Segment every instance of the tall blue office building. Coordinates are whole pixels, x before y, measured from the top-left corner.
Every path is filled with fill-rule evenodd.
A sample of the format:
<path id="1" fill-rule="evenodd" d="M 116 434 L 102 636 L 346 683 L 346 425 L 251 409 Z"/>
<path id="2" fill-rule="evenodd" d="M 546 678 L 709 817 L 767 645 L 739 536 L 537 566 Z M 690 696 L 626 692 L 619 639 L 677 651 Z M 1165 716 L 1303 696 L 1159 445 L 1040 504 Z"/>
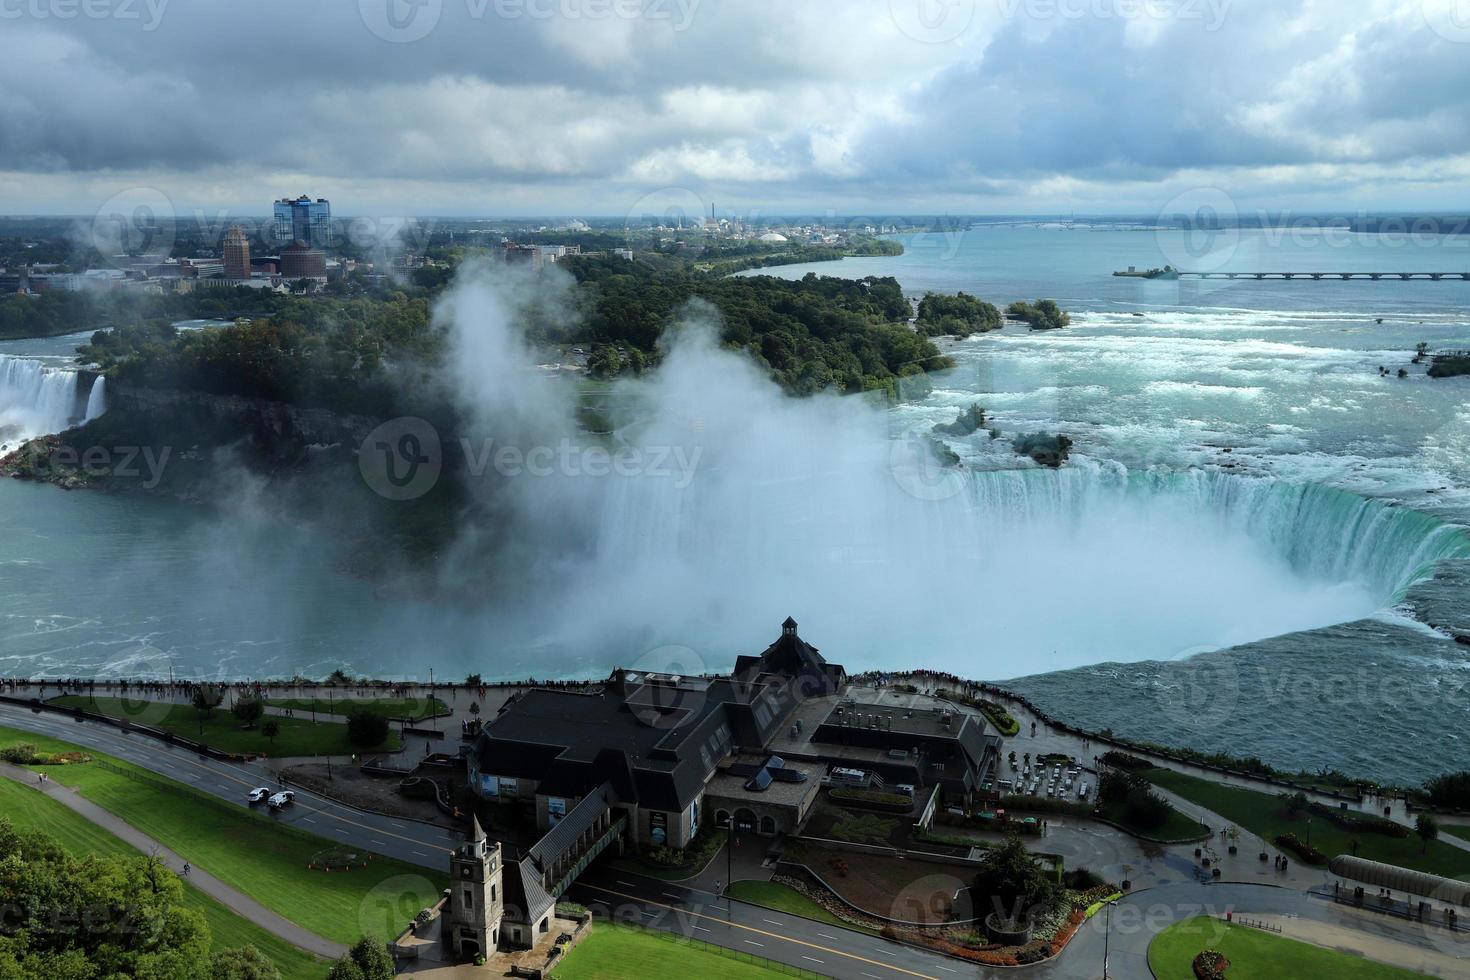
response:
<path id="1" fill-rule="evenodd" d="M 323 199 L 313 200 L 305 195 L 295 199 L 285 198 L 274 203 L 274 238 L 277 243 L 284 245 L 302 241 L 315 248 L 327 248 L 333 245 L 333 233 L 329 200 Z"/>

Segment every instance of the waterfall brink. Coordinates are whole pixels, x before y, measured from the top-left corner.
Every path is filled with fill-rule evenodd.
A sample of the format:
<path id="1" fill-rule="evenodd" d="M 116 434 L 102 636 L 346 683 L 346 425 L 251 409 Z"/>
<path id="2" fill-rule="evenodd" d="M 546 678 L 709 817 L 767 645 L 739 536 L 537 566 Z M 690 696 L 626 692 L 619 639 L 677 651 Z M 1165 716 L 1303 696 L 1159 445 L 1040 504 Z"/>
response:
<path id="1" fill-rule="evenodd" d="M 78 375 L 75 371 L 51 368 L 33 359 L 0 355 L 0 442 L 9 443 L 66 430 L 79 415 Z"/>
<path id="2" fill-rule="evenodd" d="M 696 481 L 682 494 L 658 479 L 614 480 L 604 501 L 591 575 L 574 592 L 575 602 L 656 622 L 682 603 L 691 615 L 660 640 L 711 636 L 771 609 L 790 606 L 821 622 L 852 663 L 888 668 L 915 662 L 998 678 L 1107 660 L 1167 659 L 1367 617 L 1398 604 L 1405 591 L 1440 559 L 1470 555 L 1466 530 L 1424 514 L 1326 487 L 1198 470 L 1131 472 L 1119 464 L 1076 460 L 1059 471 L 1036 469 L 956 473 L 956 483 L 942 499 L 928 500 L 897 490 L 889 473 L 872 474 L 862 465 L 819 466 L 799 482 L 758 472 L 738 481 Z M 730 595 L 730 583 L 740 583 L 742 599 Z"/>
<path id="3" fill-rule="evenodd" d="M 106 410 L 105 378 L 99 375 L 93 382 L 86 406 L 84 421 L 89 422 L 101 416 Z"/>

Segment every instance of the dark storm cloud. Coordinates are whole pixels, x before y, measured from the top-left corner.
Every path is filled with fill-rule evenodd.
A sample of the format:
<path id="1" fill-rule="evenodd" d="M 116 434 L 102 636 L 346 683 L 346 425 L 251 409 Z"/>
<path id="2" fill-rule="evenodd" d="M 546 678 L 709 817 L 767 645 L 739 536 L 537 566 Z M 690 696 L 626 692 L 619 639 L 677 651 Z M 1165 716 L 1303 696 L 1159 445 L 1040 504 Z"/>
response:
<path id="1" fill-rule="evenodd" d="M 1351 187 L 1384 197 L 1433 173 L 1436 189 L 1462 187 L 1470 171 L 1470 124 L 1459 103 L 1470 86 L 1470 40 L 1416 3 L 1231 0 L 957 0 L 945 9 L 970 15 L 948 27 L 902 16 L 909 0 L 801 4 L 699 0 L 364 0 L 360 3 L 154 1 L 141 18 L 47 15 L 67 0 L 0 0 L 0 206 L 23 206 L 18 193 L 84 204 L 119 180 L 168 188 L 183 199 L 236 203 L 289 183 L 327 182 L 365 211 L 385 202 L 514 210 L 565 200 L 572 209 L 633 199 L 651 187 L 679 185 L 729 201 L 801 204 L 897 201 L 1139 201 L 1139 185 L 1220 184 L 1259 179 L 1308 194 Z"/>

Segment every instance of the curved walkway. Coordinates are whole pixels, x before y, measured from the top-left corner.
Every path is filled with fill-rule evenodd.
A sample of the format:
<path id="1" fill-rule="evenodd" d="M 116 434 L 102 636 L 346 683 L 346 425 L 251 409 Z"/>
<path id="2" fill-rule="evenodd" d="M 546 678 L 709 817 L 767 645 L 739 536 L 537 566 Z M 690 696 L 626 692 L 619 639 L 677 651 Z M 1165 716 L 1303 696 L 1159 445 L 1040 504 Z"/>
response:
<path id="1" fill-rule="evenodd" d="M 191 867 L 188 882 L 236 914 L 298 948 L 327 959 L 338 959 L 347 952 L 347 947 L 330 941 L 304 929 L 279 915 L 197 867 Z M 51 781 L 39 784 L 35 772 L 6 763 L 0 763 L 0 776 L 29 787 L 53 799 L 95 825 L 109 832 L 146 854 L 155 855 L 176 873 L 181 873 L 185 862 L 180 856 L 69 788 Z"/>

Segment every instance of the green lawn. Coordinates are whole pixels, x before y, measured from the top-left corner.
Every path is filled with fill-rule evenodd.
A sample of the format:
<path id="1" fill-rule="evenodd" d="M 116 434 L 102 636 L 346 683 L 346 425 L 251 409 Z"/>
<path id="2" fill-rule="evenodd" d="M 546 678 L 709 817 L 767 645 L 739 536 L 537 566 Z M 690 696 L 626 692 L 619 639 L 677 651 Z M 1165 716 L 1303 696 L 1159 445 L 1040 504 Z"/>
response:
<path id="1" fill-rule="evenodd" d="M 867 934 L 876 935 L 877 931 L 846 922 L 800 893 L 784 885 L 765 881 L 742 880 L 731 883 L 727 893 L 736 900 L 757 905 Z"/>
<path id="2" fill-rule="evenodd" d="M 1193 980 L 1192 960 L 1207 947 L 1217 949 L 1231 962 L 1226 973 L 1231 980 L 1296 980 L 1307 977 L 1329 977 L 1333 980 L 1418 980 L 1420 974 L 1242 926 L 1226 924 L 1216 919 L 1202 916 L 1182 921 L 1166 929 L 1153 939 L 1148 951 L 1148 963 L 1157 980 Z"/>
<path id="3" fill-rule="evenodd" d="M 32 768 L 48 772 L 54 781 L 78 789 L 84 796 L 277 913 L 324 937 L 349 945 L 366 932 L 387 940 L 419 910 L 433 903 L 444 883 L 442 874 L 376 855 L 366 867 L 346 872 L 312 871 L 306 865 L 325 849 L 339 849 L 336 843 L 283 825 L 270 817 L 227 804 L 106 754 L 87 749 L 89 756 L 117 767 L 121 772 L 86 763 Z M 42 751 L 76 751 L 79 747 L 40 735 L 0 726 L 0 747 L 29 742 Z"/>
<path id="4" fill-rule="evenodd" d="M 0 811 L 19 830 L 42 832 L 56 839 L 74 856 L 137 857 L 142 854 L 130 845 L 41 793 L 0 778 Z M 321 980 L 330 964 L 289 944 L 230 911 L 212 898 L 185 882 L 183 904 L 202 913 L 209 924 L 215 950 L 253 944 L 275 962 L 284 980 Z"/>
<path id="5" fill-rule="evenodd" d="M 1209 828 L 1170 806 L 1167 819 L 1161 827 L 1146 830 L 1130 826 L 1123 820 L 1120 806 L 1100 807 L 1099 814 L 1103 817 L 1138 834 L 1166 842 L 1181 842 L 1198 840 L 1209 834 Z"/>
<path id="6" fill-rule="evenodd" d="M 281 729 L 275 739 L 267 739 L 259 725 L 252 729 L 243 729 L 224 704 L 215 709 L 210 717 L 203 720 L 202 731 L 198 712 L 191 705 L 173 704 L 166 706 L 105 697 L 62 696 L 48 703 L 66 707 L 74 707 L 164 730 L 225 752 L 238 753 L 263 753 L 272 757 L 295 757 L 325 755 L 348 755 L 356 752 L 401 749 L 401 739 L 393 732 L 381 746 L 365 749 L 352 745 L 347 739 L 347 726 L 339 722 L 312 722 L 310 717 L 274 717 Z"/>
<path id="7" fill-rule="evenodd" d="M 365 710 L 393 721 L 418 721 L 447 713 L 448 707 L 440 698 L 382 698 L 364 699 L 343 696 L 332 699 L 320 698 L 271 698 L 267 703 L 271 706 L 290 709 L 309 720 L 314 706 L 316 712 L 323 714 L 330 712 L 339 715 L 346 715 L 353 710 Z"/>
<path id="8" fill-rule="evenodd" d="M 698 944 L 664 933 L 599 920 L 592 927 L 593 931 L 554 968 L 551 975 L 558 980 L 644 980 L 648 977 L 671 976 L 697 977 L 701 980 L 740 980 L 796 974 L 790 967 L 779 971 L 763 965 L 764 961 L 750 955 Z"/>
<path id="9" fill-rule="evenodd" d="M 1290 820 L 1279 797 L 1267 793 L 1218 784 L 1204 779 L 1165 769 L 1152 769 L 1142 773 L 1152 782 L 1205 807 L 1269 841 L 1284 833 L 1294 833 L 1330 858 L 1339 854 L 1352 853 L 1352 840 L 1359 841 L 1358 856 L 1369 859 L 1452 877 L 1470 875 L 1470 853 L 1441 841 L 1430 842 L 1426 851 L 1418 836 L 1398 838 L 1372 833 L 1350 831 L 1339 827 L 1320 816 L 1312 816 L 1308 827 L 1306 817 Z"/>

